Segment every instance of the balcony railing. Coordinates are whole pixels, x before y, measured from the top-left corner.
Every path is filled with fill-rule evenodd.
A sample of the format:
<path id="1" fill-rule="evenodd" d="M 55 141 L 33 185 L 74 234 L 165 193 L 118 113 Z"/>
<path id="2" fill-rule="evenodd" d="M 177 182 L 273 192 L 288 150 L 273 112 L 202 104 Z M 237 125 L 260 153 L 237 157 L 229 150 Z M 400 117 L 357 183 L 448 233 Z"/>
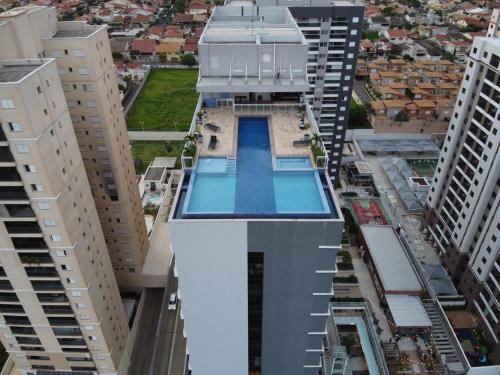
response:
<path id="1" fill-rule="evenodd" d="M 42 303 L 67 303 L 68 301 L 66 294 L 62 293 L 47 293 L 49 294 L 41 293 L 37 293 L 38 300 Z"/>
<path id="2" fill-rule="evenodd" d="M 21 181 L 21 177 L 15 167 L 1 167 L 0 170 L 0 182 L 17 182 Z"/>
<path id="3" fill-rule="evenodd" d="M 200 94 L 197 102 L 192 120 L 188 134 L 193 135 L 196 129 L 197 121 L 197 113 L 201 111 L 203 102 L 202 95 Z M 187 155 L 185 151 L 187 146 L 187 141 L 181 156 L 182 169 L 189 169 L 194 167 L 194 157 L 189 155 Z"/>
<path id="4" fill-rule="evenodd" d="M 5 222 L 5 225 L 8 233 L 13 234 L 37 234 L 41 233 L 41 229 L 38 224 L 37 222 L 27 221 L 29 222 Z"/>
<path id="5" fill-rule="evenodd" d="M 51 281 L 41 281 L 35 280 L 37 281 L 31 281 L 34 290 L 37 291 L 45 291 L 43 290 L 49 291 L 53 290 L 58 291 L 62 291 L 64 290 L 64 286 L 59 282 Z"/>
<path id="6" fill-rule="evenodd" d="M 37 238 L 13 238 L 12 241 L 16 250 L 36 250 L 40 249 L 47 250 L 48 252 L 48 247 L 46 243 L 43 238 Z"/>
<path id="7" fill-rule="evenodd" d="M 58 338 L 58 341 L 60 345 L 67 346 L 86 346 L 86 341 L 85 343 L 84 339 L 78 339 L 62 338 Z"/>
<path id="8" fill-rule="evenodd" d="M 82 336 L 82 333 L 80 329 L 78 328 L 53 328 L 53 331 L 56 336 Z"/>
<path id="9" fill-rule="evenodd" d="M 79 326 L 78 322 L 75 318 L 69 317 L 56 317 L 58 318 L 52 317 L 48 317 L 49 323 L 53 326 L 67 326 L 71 327 L 75 326 Z"/>
<path id="10" fill-rule="evenodd" d="M 35 213 L 29 205 L 7 204 L 9 205 L 0 205 L 0 216 L 3 218 L 24 218 L 35 217 Z"/>
<path id="11" fill-rule="evenodd" d="M 41 264 L 53 264 L 53 260 L 49 253 L 38 253 L 34 252 L 36 253 L 19 253 L 20 260 L 23 265 L 30 265 L 37 266 Z"/>
<path id="12" fill-rule="evenodd" d="M 29 200 L 28 196 L 26 192 L 22 186 L 0 186 L 0 200 L 3 201 Z"/>
<path id="13" fill-rule="evenodd" d="M 0 163 L 5 162 L 14 162 L 14 158 L 10 150 L 9 146 L 0 146 Z"/>
<path id="14" fill-rule="evenodd" d="M 9 280 L 0 280 L 0 290 L 13 290 L 13 287 Z"/>
<path id="15" fill-rule="evenodd" d="M 74 313 L 71 307 L 67 306 L 42 306 L 43 309 L 46 314 L 65 315 L 74 315 Z"/>
<path id="16" fill-rule="evenodd" d="M 36 334 L 35 330 L 31 327 L 12 327 L 10 328 L 12 332 L 12 333 L 20 335 L 36 335 Z"/>
<path id="17" fill-rule="evenodd" d="M 31 326 L 31 322 L 30 322 L 29 318 L 25 317 L 15 316 L 10 316 L 4 315 L 4 318 L 7 324 L 10 325 L 22 325 Z"/>
<path id="18" fill-rule="evenodd" d="M 0 304 L 0 312 L 3 313 L 12 313 L 25 314 L 25 312 L 24 308 L 20 305 L 10 305 Z"/>
<path id="19" fill-rule="evenodd" d="M 28 276 L 31 277 L 42 277 L 40 278 L 48 277 L 46 278 L 55 277 L 59 277 L 59 275 L 57 271 L 54 267 L 26 267 L 25 270 Z"/>
<path id="20" fill-rule="evenodd" d="M 17 293 L 0 293 L 0 302 L 20 302 L 16 294 Z"/>
<path id="21" fill-rule="evenodd" d="M 19 344 L 37 345 L 41 345 L 41 343 L 39 339 L 35 337 L 20 337 L 16 336 L 16 339 Z"/>

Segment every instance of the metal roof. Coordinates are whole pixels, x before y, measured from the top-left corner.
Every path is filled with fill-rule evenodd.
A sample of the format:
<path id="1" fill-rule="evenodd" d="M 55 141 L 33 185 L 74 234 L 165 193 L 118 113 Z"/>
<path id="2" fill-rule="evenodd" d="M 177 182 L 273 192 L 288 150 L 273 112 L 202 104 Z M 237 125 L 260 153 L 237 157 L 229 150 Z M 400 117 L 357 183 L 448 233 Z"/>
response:
<path id="1" fill-rule="evenodd" d="M 387 294 L 385 297 L 394 322 L 397 327 L 432 327 L 432 323 L 419 297 L 415 296 L 401 295 L 395 295 Z"/>
<path id="2" fill-rule="evenodd" d="M 392 226 L 372 225 L 361 225 L 360 228 L 367 245 L 370 254 L 380 279 L 383 285 L 384 290 L 389 291 L 396 291 L 417 292 L 422 290 L 421 284 L 411 263 L 407 256 L 405 251 Z"/>

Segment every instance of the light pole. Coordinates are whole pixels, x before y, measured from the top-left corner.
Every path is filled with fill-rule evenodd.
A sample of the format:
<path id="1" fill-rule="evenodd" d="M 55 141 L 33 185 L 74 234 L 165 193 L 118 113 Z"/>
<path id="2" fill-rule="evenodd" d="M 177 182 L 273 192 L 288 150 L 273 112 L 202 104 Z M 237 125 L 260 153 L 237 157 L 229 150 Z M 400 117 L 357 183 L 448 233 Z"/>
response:
<path id="1" fill-rule="evenodd" d="M 142 129 L 143 135 L 143 139 L 145 139 L 145 134 L 144 125 L 144 121 L 140 121 L 140 124 Z"/>

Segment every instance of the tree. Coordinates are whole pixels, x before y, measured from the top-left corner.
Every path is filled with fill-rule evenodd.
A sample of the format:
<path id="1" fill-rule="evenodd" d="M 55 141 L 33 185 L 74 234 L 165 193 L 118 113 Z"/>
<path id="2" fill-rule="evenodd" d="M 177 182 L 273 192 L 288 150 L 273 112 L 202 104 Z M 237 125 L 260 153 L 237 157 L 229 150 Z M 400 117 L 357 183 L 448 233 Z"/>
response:
<path id="1" fill-rule="evenodd" d="M 396 116 L 395 115 L 394 121 L 401 122 L 405 122 L 409 121 L 409 117 L 406 111 L 404 109 L 400 111 L 399 111 Z"/>
<path id="2" fill-rule="evenodd" d="M 407 88 L 405 90 L 405 96 L 409 98 L 411 100 L 413 100 L 415 96 L 413 92 L 412 93 L 411 89 Z"/>
<path id="3" fill-rule="evenodd" d="M 194 56 L 190 54 L 182 54 L 180 57 L 181 61 L 183 65 L 192 66 L 196 65 L 197 62 Z"/>
<path id="4" fill-rule="evenodd" d="M 370 128 L 370 124 L 368 118 L 368 108 L 363 104 L 359 104 L 352 100 L 351 99 L 350 111 L 349 115 L 348 128 L 353 129 L 366 128 Z"/>
<path id="5" fill-rule="evenodd" d="M 162 53 L 161 54 L 160 52 L 159 57 L 160 62 L 166 62 L 167 58 L 166 54 Z"/>
<path id="6" fill-rule="evenodd" d="M 407 54 L 405 54 L 404 56 L 403 54 L 403 59 L 407 61 L 414 61 L 414 58 L 411 56 Z"/>
<path id="7" fill-rule="evenodd" d="M 443 54 L 443 58 L 450 61 L 454 62 L 456 58 L 455 55 L 447 51 Z"/>
<path id="8" fill-rule="evenodd" d="M 123 57 L 123 55 L 119 52 L 112 52 L 112 58 L 115 59 L 122 59 Z"/>
<path id="9" fill-rule="evenodd" d="M 381 10 L 383 11 L 381 11 L 384 16 L 395 16 L 395 13 L 393 8 L 389 7 L 386 7 Z"/>

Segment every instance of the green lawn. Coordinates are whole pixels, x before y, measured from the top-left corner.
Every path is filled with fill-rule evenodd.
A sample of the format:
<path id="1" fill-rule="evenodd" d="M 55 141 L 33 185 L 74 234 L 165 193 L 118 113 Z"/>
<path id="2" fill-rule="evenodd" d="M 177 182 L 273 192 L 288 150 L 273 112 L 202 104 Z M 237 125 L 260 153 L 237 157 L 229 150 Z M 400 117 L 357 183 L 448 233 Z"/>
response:
<path id="1" fill-rule="evenodd" d="M 134 160 L 138 160 L 140 165 L 136 164 L 136 173 L 144 174 L 149 164 L 155 157 L 164 156 L 173 156 L 177 157 L 176 168 L 180 168 L 181 164 L 181 156 L 184 144 L 184 141 L 132 141 L 132 151 Z"/>
<path id="2" fill-rule="evenodd" d="M 136 100 L 127 117 L 127 125 L 129 130 L 142 130 L 141 121 L 144 123 L 144 130 L 148 131 L 187 131 L 191 123 L 198 96 L 195 87 L 197 81 L 198 73 L 198 69 L 153 69 L 150 73 L 143 89 Z"/>

